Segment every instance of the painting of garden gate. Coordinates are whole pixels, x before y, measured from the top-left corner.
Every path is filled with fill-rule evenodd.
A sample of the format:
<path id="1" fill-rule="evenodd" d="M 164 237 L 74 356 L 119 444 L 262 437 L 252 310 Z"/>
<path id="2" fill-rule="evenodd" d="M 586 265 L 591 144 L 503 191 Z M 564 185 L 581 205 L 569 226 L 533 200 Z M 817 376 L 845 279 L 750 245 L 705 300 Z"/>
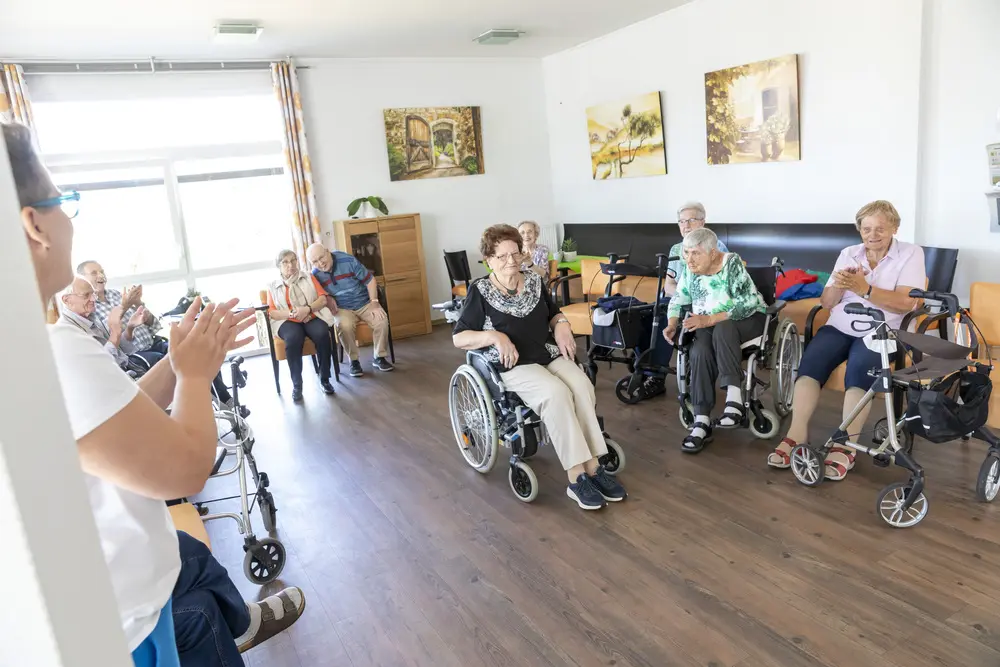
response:
<path id="1" fill-rule="evenodd" d="M 401 108 L 384 110 L 385 126 L 390 175 L 392 181 L 484 174 L 485 168 L 482 147 L 482 133 L 479 107 L 436 107 L 432 108 Z"/>
<path id="2" fill-rule="evenodd" d="M 607 103 L 591 107 L 586 110 L 593 179 L 597 180 L 666 174 L 667 170 L 660 96 L 658 91 L 614 102 Z"/>
<path id="3" fill-rule="evenodd" d="M 799 102 L 797 56 L 793 54 L 712 72 L 705 75 L 707 142 L 707 161 L 711 165 L 776 161 L 792 161 L 800 159 Z"/>

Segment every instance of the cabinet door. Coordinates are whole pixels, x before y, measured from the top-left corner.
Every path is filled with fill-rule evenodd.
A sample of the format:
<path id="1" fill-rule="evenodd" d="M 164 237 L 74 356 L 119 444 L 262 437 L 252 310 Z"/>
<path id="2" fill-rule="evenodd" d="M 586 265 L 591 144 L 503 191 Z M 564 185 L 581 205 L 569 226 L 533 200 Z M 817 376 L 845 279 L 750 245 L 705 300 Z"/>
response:
<path id="1" fill-rule="evenodd" d="M 415 222 L 411 217 L 379 222 L 379 235 L 384 271 L 385 275 L 396 275 L 420 270 L 421 266 L 418 251 L 417 232 Z"/>
<path id="2" fill-rule="evenodd" d="M 422 333 L 426 333 L 426 319 L 425 304 L 421 280 L 420 271 L 399 275 L 386 277 L 385 282 L 386 298 L 388 302 L 388 309 L 393 335 L 400 337 Z"/>

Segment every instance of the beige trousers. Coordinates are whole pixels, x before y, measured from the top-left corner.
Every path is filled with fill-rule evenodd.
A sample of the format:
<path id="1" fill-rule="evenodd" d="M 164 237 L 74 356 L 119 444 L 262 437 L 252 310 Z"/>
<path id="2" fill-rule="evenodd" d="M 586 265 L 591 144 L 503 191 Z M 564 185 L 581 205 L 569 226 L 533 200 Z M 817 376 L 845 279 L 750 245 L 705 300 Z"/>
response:
<path id="1" fill-rule="evenodd" d="M 522 365 L 500 375 L 507 389 L 517 394 L 525 404 L 539 415 L 549 435 L 554 449 L 563 467 L 567 470 L 608 452 L 596 413 L 596 399 L 594 388 L 586 374 L 574 363 L 561 356 L 546 366 L 535 364 Z"/>
<path id="2" fill-rule="evenodd" d="M 374 353 L 375 357 L 388 357 L 388 317 L 376 321 L 373 316 L 373 304 L 369 303 L 358 310 L 339 309 L 334 315 L 334 324 L 340 341 L 352 362 L 358 359 L 359 353 L 356 338 L 356 326 L 359 319 L 365 322 L 372 330 Z"/>

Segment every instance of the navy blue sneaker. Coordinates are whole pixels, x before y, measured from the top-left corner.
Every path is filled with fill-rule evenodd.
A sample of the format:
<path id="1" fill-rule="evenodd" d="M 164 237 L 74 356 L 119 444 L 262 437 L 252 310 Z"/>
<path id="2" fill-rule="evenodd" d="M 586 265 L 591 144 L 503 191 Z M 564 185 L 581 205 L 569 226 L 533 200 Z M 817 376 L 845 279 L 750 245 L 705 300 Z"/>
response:
<path id="1" fill-rule="evenodd" d="M 567 496 L 576 501 L 579 506 L 585 510 L 595 510 L 602 509 L 606 504 L 605 500 L 601 493 L 594 484 L 593 480 L 585 474 L 580 474 L 577 479 L 576 483 L 569 484 L 567 488 Z"/>
<path id="2" fill-rule="evenodd" d="M 616 477 L 608 473 L 604 466 L 599 466 L 595 474 L 590 478 L 594 486 L 605 500 L 609 502 L 617 502 L 627 498 L 627 493 Z"/>

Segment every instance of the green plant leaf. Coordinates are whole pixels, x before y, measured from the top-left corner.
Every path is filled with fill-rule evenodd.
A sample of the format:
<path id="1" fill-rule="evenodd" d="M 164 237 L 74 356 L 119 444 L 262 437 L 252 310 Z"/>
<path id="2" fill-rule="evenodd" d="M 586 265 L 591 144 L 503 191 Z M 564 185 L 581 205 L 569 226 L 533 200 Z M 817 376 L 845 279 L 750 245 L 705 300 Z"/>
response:
<path id="1" fill-rule="evenodd" d="M 348 205 L 347 209 L 348 215 L 352 217 L 356 215 L 361 205 L 365 200 L 364 198 L 358 198 L 353 201 Z"/>
<path id="2" fill-rule="evenodd" d="M 374 196 L 370 196 L 366 199 L 371 205 L 371 206 L 385 215 L 388 215 L 388 211 L 387 207 L 384 202 L 380 197 Z"/>

